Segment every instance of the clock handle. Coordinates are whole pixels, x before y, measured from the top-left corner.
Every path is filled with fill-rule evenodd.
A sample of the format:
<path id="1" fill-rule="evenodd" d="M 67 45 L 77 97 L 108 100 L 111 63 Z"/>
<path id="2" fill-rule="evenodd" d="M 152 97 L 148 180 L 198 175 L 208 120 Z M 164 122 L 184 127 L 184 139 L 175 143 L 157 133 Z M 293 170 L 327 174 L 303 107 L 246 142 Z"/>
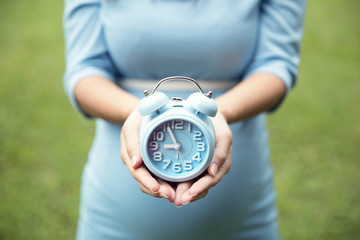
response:
<path id="1" fill-rule="evenodd" d="M 218 108 L 216 103 L 212 97 L 212 93 L 210 90 L 206 95 L 198 83 L 193 79 L 189 77 L 179 76 L 174 76 L 172 77 L 168 77 L 161 80 L 158 83 L 154 88 L 152 92 L 152 94 L 156 91 L 159 86 L 164 82 L 174 80 L 182 80 L 189 81 L 196 85 L 196 86 L 200 92 L 197 92 L 190 95 L 187 99 L 188 103 L 196 110 L 206 115 L 213 117 L 216 115 L 217 111 Z"/>
<path id="2" fill-rule="evenodd" d="M 198 83 L 193 79 L 189 77 L 181 76 L 170 76 L 172 77 L 167 77 L 160 80 L 154 88 L 151 93 L 152 94 L 154 93 L 161 84 L 167 81 L 179 80 L 183 80 L 191 82 L 195 85 L 202 94 L 206 94 L 204 92 Z M 211 92 L 207 93 L 210 94 L 211 94 Z M 147 94 L 145 93 L 144 93 L 145 95 Z"/>
<path id="3" fill-rule="evenodd" d="M 139 107 L 139 111 L 142 116 L 150 114 L 158 110 L 167 104 L 169 98 L 163 93 L 159 91 L 155 92 L 161 84 L 167 81 L 178 80 L 183 80 L 191 82 L 196 85 L 196 86 L 200 92 L 197 92 L 190 95 L 187 100 L 192 107 L 197 111 L 209 116 L 214 117 L 217 112 L 217 105 L 212 97 L 212 93 L 210 90 L 206 95 L 198 83 L 193 79 L 189 77 L 179 76 L 173 76 L 161 79 L 154 88 L 150 94 L 146 89 L 144 92 L 145 97 L 140 100 Z"/>

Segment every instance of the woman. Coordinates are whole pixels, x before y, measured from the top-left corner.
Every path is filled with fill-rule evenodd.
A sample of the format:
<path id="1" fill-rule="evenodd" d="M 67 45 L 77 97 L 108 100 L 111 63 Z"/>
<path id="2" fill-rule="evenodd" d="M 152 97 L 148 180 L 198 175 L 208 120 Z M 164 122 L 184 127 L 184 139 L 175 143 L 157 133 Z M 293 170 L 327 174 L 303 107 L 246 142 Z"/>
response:
<path id="1" fill-rule="evenodd" d="M 86 117 L 96 117 L 96 134 L 82 178 L 80 215 L 76 239 L 278 239 L 277 226 L 277 214 L 264 113 L 276 109 L 295 82 L 299 60 L 299 47 L 302 34 L 305 1 L 259 0 L 252 1 L 238 0 L 207 1 L 177 0 L 140 1 L 128 0 L 66 0 L 64 19 L 67 67 L 64 79 L 65 90 L 74 107 Z M 136 86 L 145 80 L 152 84 L 155 80 L 174 75 L 183 75 L 197 79 L 201 84 L 215 86 L 214 96 L 219 108 L 218 114 L 212 119 L 216 133 L 216 144 L 214 157 L 205 174 L 199 179 L 174 185 L 153 177 L 144 166 L 140 155 L 138 131 L 142 120 L 136 108 L 144 88 Z M 191 93 L 180 83 L 175 91 L 164 91 L 171 96 L 185 97 Z"/>

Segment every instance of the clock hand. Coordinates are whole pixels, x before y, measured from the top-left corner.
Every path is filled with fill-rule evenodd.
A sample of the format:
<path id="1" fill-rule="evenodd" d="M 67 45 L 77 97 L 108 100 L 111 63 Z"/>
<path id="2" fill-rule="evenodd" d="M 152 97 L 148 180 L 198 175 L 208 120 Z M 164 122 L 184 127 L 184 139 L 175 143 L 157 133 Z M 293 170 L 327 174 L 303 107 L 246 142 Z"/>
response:
<path id="1" fill-rule="evenodd" d="M 180 156 L 181 162 L 182 162 L 181 156 L 180 155 L 180 151 L 181 145 L 182 144 L 178 143 L 176 144 L 175 145 L 175 149 L 177 152 L 177 160 Z"/>
<path id="2" fill-rule="evenodd" d="M 167 129 L 168 133 L 169 133 L 172 140 L 175 146 L 175 148 L 177 152 L 176 160 L 177 159 L 179 158 L 179 152 L 180 146 L 179 142 L 178 144 L 173 133 L 170 127 L 168 125 Z"/>
<path id="3" fill-rule="evenodd" d="M 167 130 L 169 133 L 172 140 L 174 144 L 177 144 L 177 142 L 173 133 L 170 127 L 168 125 Z"/>
<path id="4" fill-rule="evenodd" d="M 176 149 L 177 145 L 175 144 L 164 144 L 164 148 L 171 148 Z"/>
<path id="5" fill-rule="evenodd" d="M 184 167 L 183 159 L 182 159 L 179 149 L 175 149 L 177 150 L 177 154 L 179 155 L 182 167 L 183 166 Z"/>
<path id="6" fill-rule="evenodd" d="M 175 149 L 177 152 L 177 159 L 179 158 L 180 152 L 181 144 L 179 143 L 175 143 L 177 144 L 164 144 L 164 148 L 167 149 Z"/>

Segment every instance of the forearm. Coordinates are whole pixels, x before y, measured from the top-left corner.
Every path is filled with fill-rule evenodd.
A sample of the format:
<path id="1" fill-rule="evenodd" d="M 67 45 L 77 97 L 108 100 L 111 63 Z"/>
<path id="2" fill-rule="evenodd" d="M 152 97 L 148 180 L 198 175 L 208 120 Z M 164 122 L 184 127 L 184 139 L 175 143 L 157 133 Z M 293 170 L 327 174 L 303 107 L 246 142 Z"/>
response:
<path id="1" fill-rule="evenodd" d="M 219 109 L 226 119 L 228 123 L 231 123 L 249 118 L 269 109 L 279 103 L 284 96 L 286 91 L 285 86 L 281 79 L 273 74 L 265 73 L 258 73 L 251 76 L 247 79 L 243 81 L 227 92 L 216 99 Z"/>
<path id="2" fill-rule="evenodd" d="M 86 113 L 92 116 L 101 118 L 111 122 L 118 123 L 123 123 L 127 118 L 130 113 L 138 103 L 139 99 L 125 91 L 109 80 L 102 77 L 94 76 L 92 77 L 88 77 L 81 80 L 79 82 L 76 86 L 74 91 L 75 97 L 81 109 Z"/>

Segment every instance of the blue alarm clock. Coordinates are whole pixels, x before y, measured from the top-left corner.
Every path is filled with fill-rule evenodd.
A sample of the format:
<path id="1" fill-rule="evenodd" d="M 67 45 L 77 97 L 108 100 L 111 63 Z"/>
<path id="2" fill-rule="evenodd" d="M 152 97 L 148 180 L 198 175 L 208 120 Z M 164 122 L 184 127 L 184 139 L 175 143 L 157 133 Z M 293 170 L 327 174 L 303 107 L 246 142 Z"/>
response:
<path id="1" fill-rule="evenodd" d="M 139 104 L 139 112 L 144 118 L 140 130 L 140 145 L 143 161 L 147 168 L 155 175 L 165 180 L 173 182 L 180 182 L 189 180 L 197 177 L 205 171 L 212 160 L 215 144 L 215 131 L 209 116 L 214 117 L 217 112 L 217 106 L 212 96 L 211 91 L 205 94 L 199 84 L 192 78 L 180 76 L 175 76 L 161 79 L 151 93 L 145 90 L 144 95 Z M 199 91 L 191 94 L 186 100 L 176 97 L 169 98 L 165 93 L 156 90 L 163 82 L 177 80 L 189 81 L 195 84 Z"/>

